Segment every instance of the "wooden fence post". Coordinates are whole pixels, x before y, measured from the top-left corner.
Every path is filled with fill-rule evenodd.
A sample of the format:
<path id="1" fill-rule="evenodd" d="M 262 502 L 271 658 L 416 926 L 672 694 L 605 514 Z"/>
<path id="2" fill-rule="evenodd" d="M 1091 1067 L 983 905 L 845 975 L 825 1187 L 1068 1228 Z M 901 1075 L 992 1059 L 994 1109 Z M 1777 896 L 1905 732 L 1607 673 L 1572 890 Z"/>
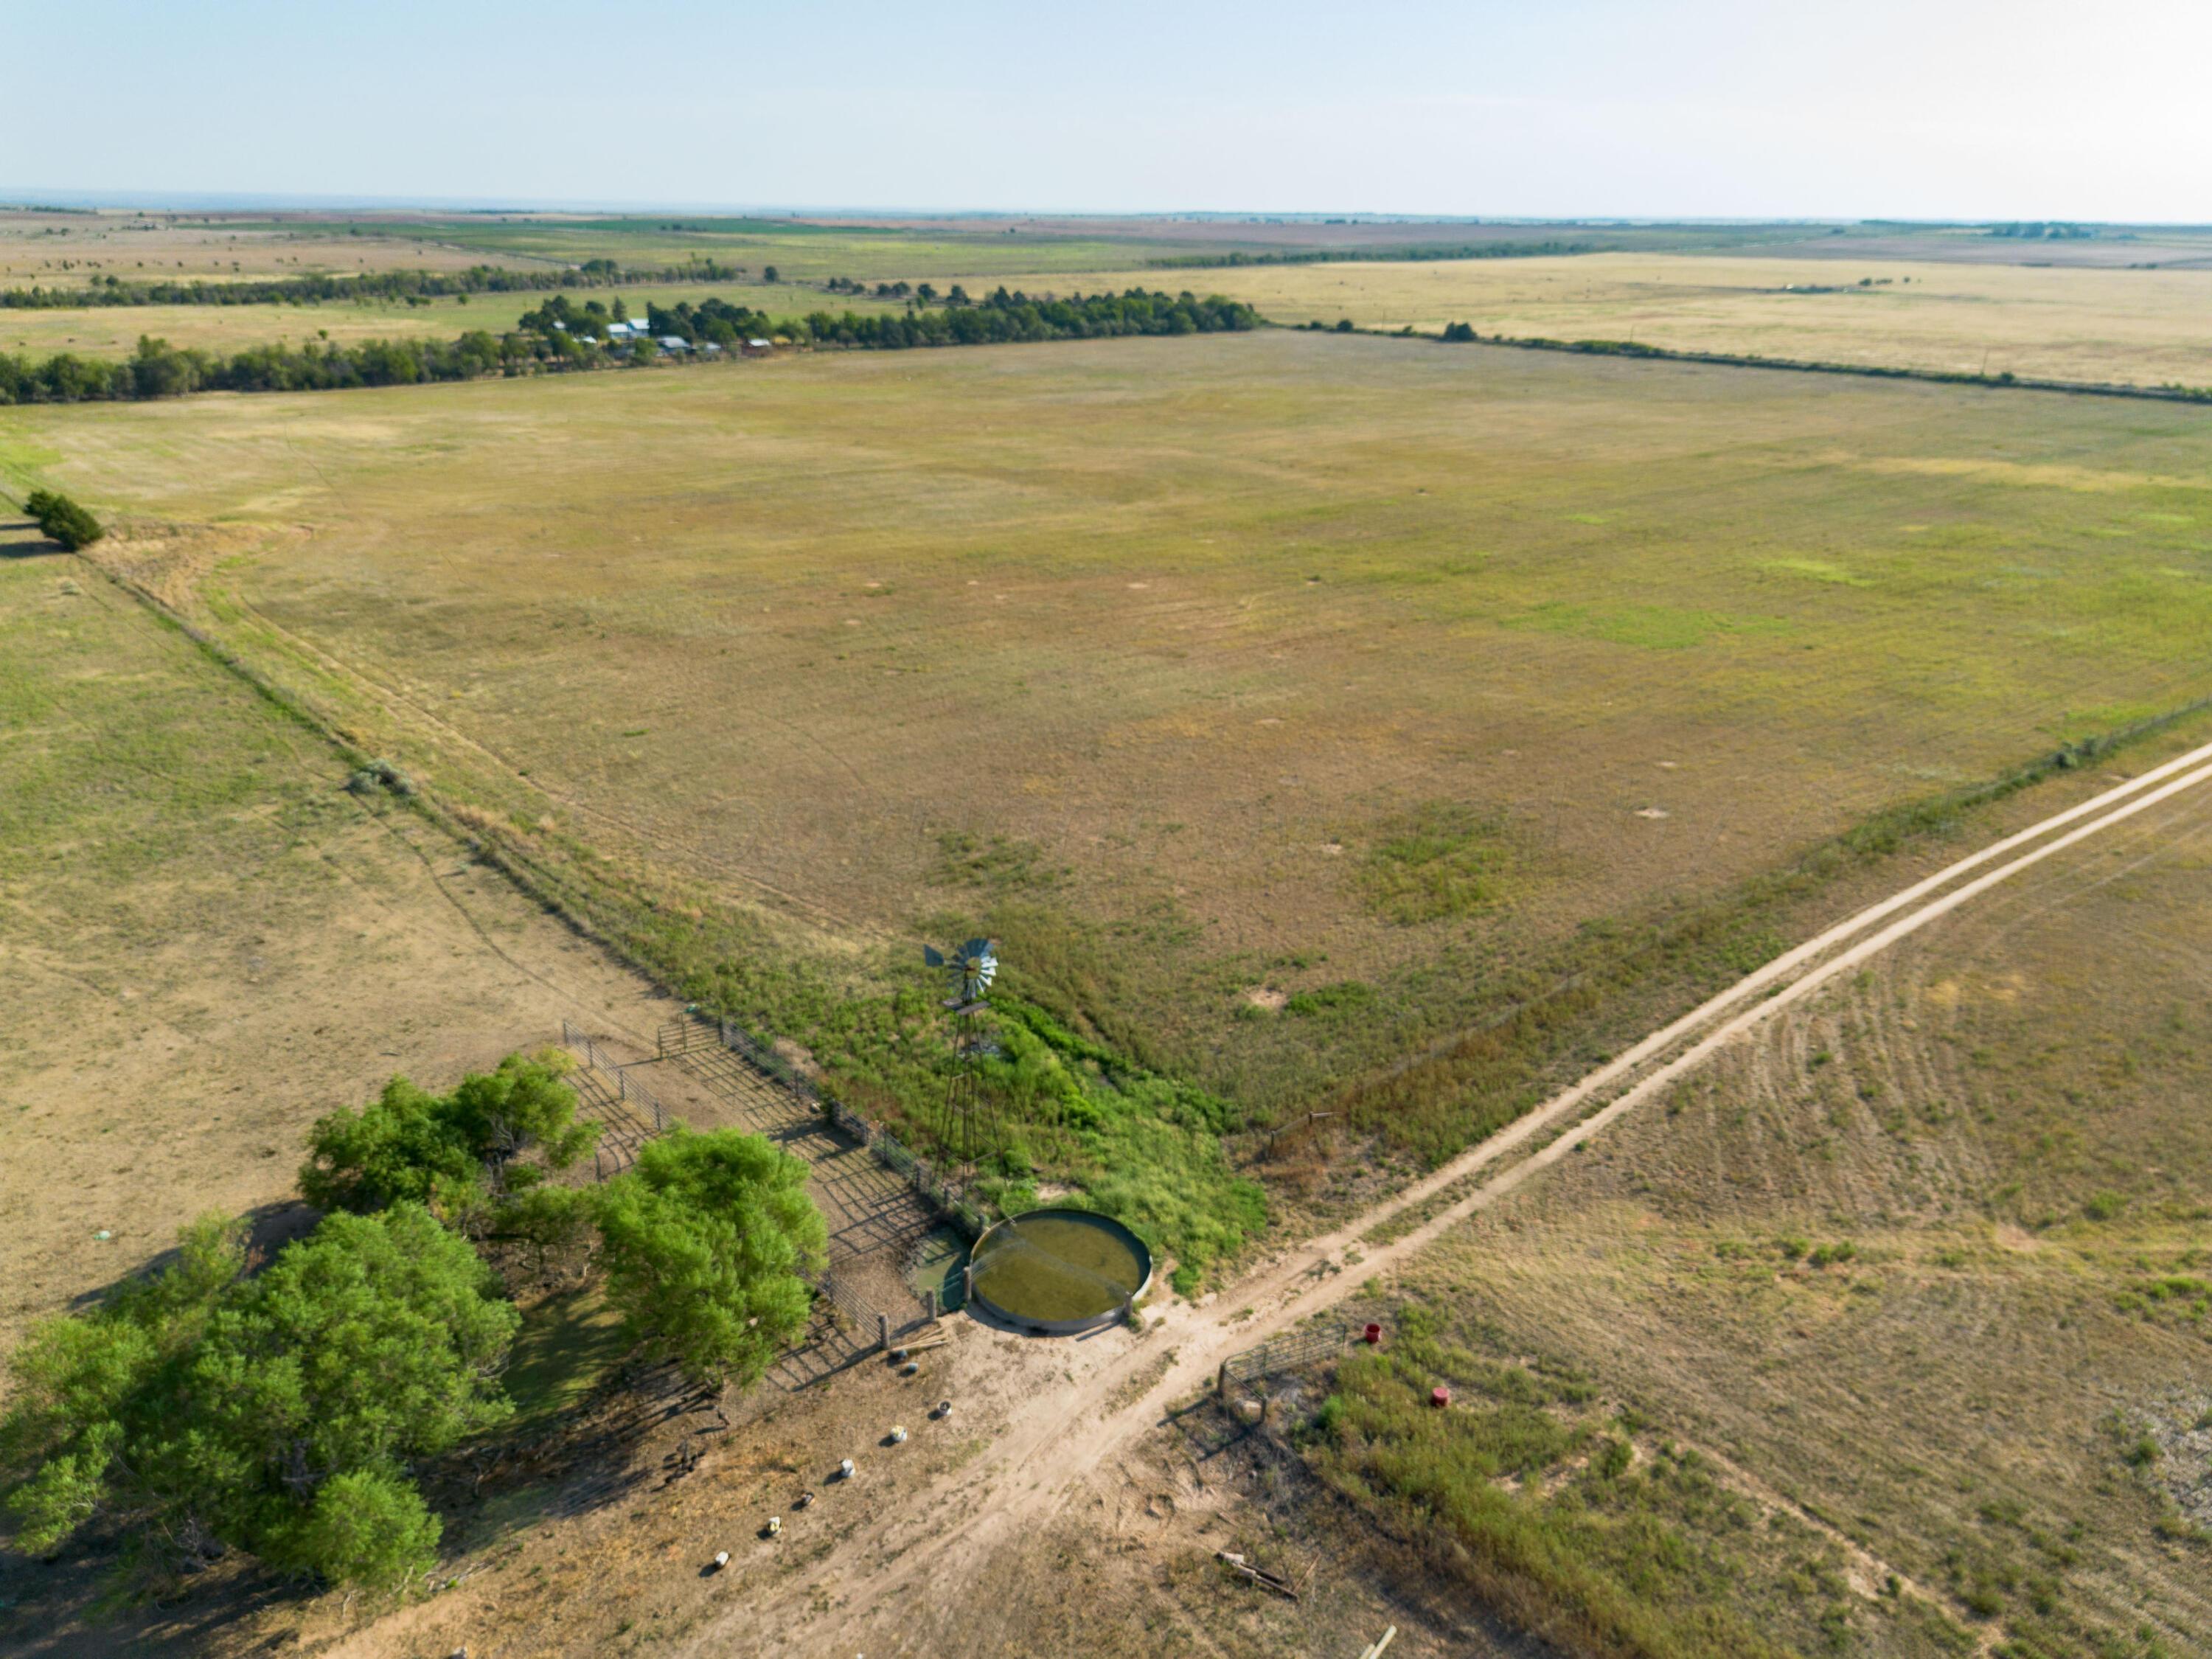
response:
<path id="1" fill-rule="evenodd" d="M 878 1312 L 877 1316 L 878 1330 L 878 1346 L 885 1350 L 890 1348 L 890 1325 L 887 1315 Z"/>

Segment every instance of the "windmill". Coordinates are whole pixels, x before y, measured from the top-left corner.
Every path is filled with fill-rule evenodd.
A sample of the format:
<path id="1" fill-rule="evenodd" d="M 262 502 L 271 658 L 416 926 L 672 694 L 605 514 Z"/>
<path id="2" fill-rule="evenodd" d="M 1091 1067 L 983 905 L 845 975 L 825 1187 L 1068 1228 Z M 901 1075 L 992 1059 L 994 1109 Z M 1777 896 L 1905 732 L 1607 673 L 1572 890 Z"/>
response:
<path id="1" fill-rule="evenodd" d="M 948 972 L 950 994 L 942 1002 L 952 1027 L 951 1045 L 956 1067 L 948 1091 L 939 1139 L 959 1163 L 970 1168 L 991 1125 L 978 1125 L 978 1116 L 988 1110 L 980 1082 L 980 1064 L 999 1052 L 981 1019 L 988 1011 L 988 994 L 999 969 L 994 940 L 973 937 L 949 953 L 925 946 L 925 964 Z"/>

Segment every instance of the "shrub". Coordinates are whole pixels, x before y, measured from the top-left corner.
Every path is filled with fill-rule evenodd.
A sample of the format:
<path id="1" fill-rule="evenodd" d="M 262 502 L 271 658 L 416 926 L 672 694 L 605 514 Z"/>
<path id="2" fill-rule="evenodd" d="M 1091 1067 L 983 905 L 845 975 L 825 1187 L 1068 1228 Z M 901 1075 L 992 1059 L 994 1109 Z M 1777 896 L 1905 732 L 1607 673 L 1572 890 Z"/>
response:
<path id="1" fill-rule="evenodd" d="M 89 511 L 70 498 L 53 491 L 40 490 L 32 492 L 23 505 L 44 534 L 72 552 L 101 539 L 106 531 Z"/>
<path id="2" fill-rule="evenodd" d="M 1497 900 L 1511 860 L 1504 823 L 1498 816 L 1477 813 L 1456 803 L 1435 800 L 1395 820 L 1363 860 L 1358 878 L 1372 910 L 1387 921 L 1406 926 L 1468 915 Z"/>

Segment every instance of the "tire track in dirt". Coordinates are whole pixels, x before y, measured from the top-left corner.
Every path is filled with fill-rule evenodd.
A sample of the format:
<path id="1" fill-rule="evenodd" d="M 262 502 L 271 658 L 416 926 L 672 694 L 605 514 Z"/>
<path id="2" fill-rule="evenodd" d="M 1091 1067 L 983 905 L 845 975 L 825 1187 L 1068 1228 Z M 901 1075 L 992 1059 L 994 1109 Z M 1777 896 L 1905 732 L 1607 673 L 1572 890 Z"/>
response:
<path id="1" fill-rule="evenodd" d="M 869 1609 L 896 1609 L 902 1596 L 921 1583 L 974 1583 L 996 1550 L 1055 1516 L 1116 1449 L 1159 1423 L 1170 1403 L 1205 1385 L 1224 1359 L 1336 1303 L 1348 1291 L 1344 1270 L 1357 1264 L 1364 1276 L 1384 1277 L 1475 1212 L 1490 1206 L 1729 1045 L 1844 973 L 2009 878 L 2168 799 L 2212 781 L 2212 745 L 2208 744 L 1991 844 L 1825 930 L 1646 1038 L 1553 1099 L 1380 1205 L 1260 1269 L 1203 1309 L 1185 1304 L 1170 1310 L 1133 1350 L 1100 1366 L 1066 1395 L 1038 1397 L 1011 1424 L 988 1463 L 858 1534 L 848 1550 L 873 1557 L 864 1564 Z M 782 1632 L 787 1652 L 849 1650 L 854 1631 L 817 1632 L 810 1588 L 794 1583 L 747 1609 L 746 1625 Z M 1562 1131 L 1396 1239 L 1343 1260 L 1370 1232 L 1445 1188 L 1476 1175 L 1554 1129 Z M 1172 1356 L 1163 1376 L 1125 1404 L 1113 1398 L 1159 1346 Z M 705 1628 L 680 1650 L 724 1653 L 738 1632 L 726 1619 Z M 1249 1306 L 1261 1311 L 1231 1326 L 1225 1310 Z M 859 1577 L 861 1562 L 841 1564 Z"/>

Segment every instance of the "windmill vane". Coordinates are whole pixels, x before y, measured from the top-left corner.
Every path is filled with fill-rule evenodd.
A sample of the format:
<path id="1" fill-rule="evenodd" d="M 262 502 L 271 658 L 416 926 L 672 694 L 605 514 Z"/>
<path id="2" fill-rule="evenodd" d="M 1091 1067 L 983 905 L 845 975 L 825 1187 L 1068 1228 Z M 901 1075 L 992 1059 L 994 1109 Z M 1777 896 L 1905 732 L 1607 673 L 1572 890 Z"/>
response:
<path id="1" fill-rule="evenodd" d="M 987 996 L 998 972 L 996 942 L 986 937 L 970 938 L 949 952 L 925 945 L 922 957 L 927 966 L 947 972 L 950 994 L 940 1002 L 953 1025 L 951 1048 L 957 1062 L 945 1103 L 942 1139 L 963 1161 L 972 1164 L 978 1146 L 978 1115 L 991 1115 L 984 1091 L 980 1088 L 977 1067 L 981 1061 L 998 1057 L 1001 1050 L 975 1024 L 988 1010 Z"/>

